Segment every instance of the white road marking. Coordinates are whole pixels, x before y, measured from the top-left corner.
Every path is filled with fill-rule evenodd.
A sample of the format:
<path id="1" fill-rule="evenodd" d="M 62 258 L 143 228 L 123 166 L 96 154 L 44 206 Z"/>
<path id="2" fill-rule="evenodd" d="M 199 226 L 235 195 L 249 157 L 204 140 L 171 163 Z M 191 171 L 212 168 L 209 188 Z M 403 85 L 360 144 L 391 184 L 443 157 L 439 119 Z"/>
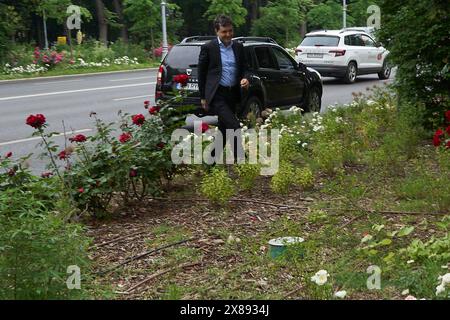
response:
<path id="1" fill-rule="evenodd" d="M 147 76 L 145 77 L 140 77 L 132 78 L 120 79 L 108 80 L 111 82 L 125 81 L 136 80 L 146 79 L 150 80 L 149 78 L 151 77 Z"/>
<path id="2" fill-rule="evenodd" d="M 141 98 L 154 97 L 154 95 L 142 95 L 144 96 L 139 96 L 131 97 L 123 98 L 113 99 L 113 101 L 120 101 L 129 100 Z"/>
<path id="3" fill-rule="evenodd" d="M 83 80 L 79 79 L 77 80 L 65 80 L 55 81 L 39 83 L 34 83 L 33 85 L 37 86 L 41 85 L 56 84 L 70 82 L 78 82 Z"/>
<path id="4" fill-rule="evenodd" d="M 110 90 L 114 89 L 131 87 L 144 86 L 149 85 L 156 84 L 156 82 L 145 82 L 147 83 L 134 84 L 115 86 L 106 87 L 90 88 L 86 89 L 72 90 L 56 92 L 52 92 L 37 94 L 20 96 L 16 96 L 0 98 L 0 101 L 4 101 L 21 99 L 39 97 L 56 95 L 60 95 L 74 93 L 86 92 L 93 91 Z"/>
<path id="5" fill-rule="evenodd" d="M 42 138 L 40 137 L 31 137 L 33 138 L 29 138 L 16 140 L 0 143 L 0 147 L 3 146 L 15 144 L 32 141 L 39 140 Z M 86 132 L 93 131 L 93 129 L 82 129 L 80 130 L 72 131 L 64 133 L 60 133 L 53 136 L 54 137 L 58 137 L 66 135 L 76 134 Z"/>

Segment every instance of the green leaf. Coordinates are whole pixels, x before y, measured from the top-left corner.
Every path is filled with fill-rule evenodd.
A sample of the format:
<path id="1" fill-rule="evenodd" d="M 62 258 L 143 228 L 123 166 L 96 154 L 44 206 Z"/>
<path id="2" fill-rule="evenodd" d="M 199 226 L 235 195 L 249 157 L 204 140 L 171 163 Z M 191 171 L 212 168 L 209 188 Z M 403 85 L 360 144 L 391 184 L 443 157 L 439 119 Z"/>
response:
<path id="1" fill-rule="evenodd" d="M 403 237 L 409 235 L 414 229 L 413 225 L 408 227 L 404 227 L 398 232 L 398 236 L 401 237 Z"/>
<path id="2" fill-rule="evenodd" d="M 385 239 L 384 239 L 378 243 L 379 245 L 386 246 L 390 245 L 392 242 L 392 240 L 387 238 Z"/>

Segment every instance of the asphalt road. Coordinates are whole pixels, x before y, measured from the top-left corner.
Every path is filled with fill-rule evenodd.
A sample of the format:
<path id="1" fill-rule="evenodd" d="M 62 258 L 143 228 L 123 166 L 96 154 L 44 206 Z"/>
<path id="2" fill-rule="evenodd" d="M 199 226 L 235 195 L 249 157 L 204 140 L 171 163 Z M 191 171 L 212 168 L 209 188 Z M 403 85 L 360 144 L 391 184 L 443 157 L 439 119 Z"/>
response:
<path id="1" fill-rule="evenodd" d="M 41 139 L 31 136 L 33 129 L 25 124 L 26 117 L 31 114 L 41 113 L 45 115 L 49 126 L 48 130 L 57 132 L 70 131 L 87 134 L 92 133 L 94 126 L 94 119 L 89 117 L 91 112 L 96 112 L 99 118 L 107 122 L 113 122 L 118 120 L 117 113 L 121 110 L 129 114 L 144 113 L 143 101 L 149 100 L 154 104 L 154 92 L 157 70 L 151 70 L 96 75 L 38 79 L 8 82 L 0 82 L 0 157 L 4 155 L 11 150 L 16 158 L 30 153 L 34 154 L 30 164 L 33 172 L 39 173 L 45 170 L 45 162 L 36 158 L 43 150 L 37 146 Z M 344 84 L 333 78 L 323 78 L 324 89 L 322 104 L 322 112 L 326 110 L 329 105 L 337 103 L 341 104 L 352 102 L 352 92 L 366 92 L 366 88 L 386 81 L 379 81 L 377 75 L 360 76 L 355 83 L 350 85 Z M 58 144 L 64 146 L 64 136 L 53 139 Z M 395 74 L 393 74 L 387 82 L 391 82 Z"/>

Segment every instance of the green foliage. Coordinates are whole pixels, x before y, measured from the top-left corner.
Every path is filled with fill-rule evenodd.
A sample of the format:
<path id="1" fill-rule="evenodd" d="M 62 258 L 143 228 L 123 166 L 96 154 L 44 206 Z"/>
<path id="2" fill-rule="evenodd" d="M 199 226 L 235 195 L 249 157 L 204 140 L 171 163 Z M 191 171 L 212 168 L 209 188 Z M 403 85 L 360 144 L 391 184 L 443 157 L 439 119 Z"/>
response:
<path id="1" fill-rule="evenodd" d="M 450 22 L 447 18 L 450 12 L 450 8 L 447 1 L 439 0 L 428 1 L 424 0 L 417 1 L 409 0 L 397 2 L 382 0 L 381 4 L 382 20 L 382 28 L 379 33 L 379 38 L 389 50 L 392 63 L 398 66 L 396 77 L 396 87 L 403 106 L 426 106 L 426 112 L 425 116 L 417 115 L 417 119 L 430 128 L 440 124 L 443 120 L 443 113 L 450 103 L 450 97 L 448 89 L 450 85 L 450 78 L 449 67 L 450 59 L 447 40 Z M 403 102 L 410 102 L 410 104 L 403 104 Z"/>
<path id="2" fill-rule="evenodd" d="M 67 13 L 67 9 L 69 6 L 75 4 L 70 0 L 37 0 L 37 6 L 34 7 L 35 11 L 39 16 L 43 16 L 45 10 L 45 18 L 56 19 L 57 23 L 61 24 L 65 23 L 66 19 L 69 15 Z M 84 21 L 91 21 L 92 17 L 91 13 L 84 6 L 80 6 L 81 11 L 81 15 Z"/>
<path id="3" fill-rule="evenodd" d="M 367 20 L 369 16 L 367 12 L 368 7 L 372 5 L 380 5 L 381 0 L 358 0 L 354 1 L 348 1 L 347 10 L 347 26 L 351 27 L 353 26 L 358 27 L 362 27 L 367 25 Z M 341 18 L 342 16 L 342 10 L 341 12 Z M 382 15 L 383 17 L 383 12 Z"/>
<path id="4" fill-rule="evenodd" d="M 210 173 L 208 173 L 202 178 L 201 185 L 201 190 L 202 194 L 206 196 L 210 200 L 223 206 L 236 192 L 234 184 L 232 179 L 228 175 L 225 169 L 217 166 L 212 168 Z"/>
<path id="5" fill-rule="evenodd" d="M 161 2 L 158 0 L 124 0 L 124 13 L 131 24 L 130 31 L 132 36 L 138 41 L 144 42 L 150 47 L 158 47 L 160 42 L 162 39 L 162 34 L 159 32 L 161 24 Z M 175 42 L 178 40 L 177 33 L 183 24 L 183 19 L 180 12 L 180 7 L 173 3 L 167 3 L 167 9 L 170 16 L 166 19 L 167 23 L 168 40 L 171 42 Z"/>
<path id="6" fill-rule="evenodd" d="M 332 0 L 328 0 L 325 2 L 323 2 L 312 8 L 307 14 L 308 27 L 310 30 L 327 29 L 342 29 L 342 4 L 336 1 Z M 353 25 L 353 18 L 347 14 L 348 25 Z"/>
<path id="7" fill-rule="evenodd" d="M 8 168 L 12 168 L 16 171 L 14 175 L 0 173 L 0 299 L 65 299 L 86 297 L 87 291 L 86 281 L 90 273 L 90 264 L 87 255 L 89 240 L 85 235 L 84 229 L 79 225 L 67 222 L 67 218 L 73 214 L 69 199 L 64 196 L 63 190 L 57 179 L 47 178 L 38 178 L 34 176 L 20 164 L 24 159 L 13 161 L 9 159 L 2 159 L 0 163 L 2 169 L 9 172 Z M 68 276 L 66 268 L 72 265 L 76 265 L 81 268 L 82 284 L 81 290 L 67 290 L 66 281 Z"/>
<path id="8" fill-rule="evenodd" d="M 235 166 L 235 168 L 238 174 L 239 178 L 238 183 L 239 187 L 243 189 L 244 190 L 250 190 L 253 186 L 255 181 L 258 177 L 260 175 L 261 165 L 257 164 L 250 164 L 246 163 L 244 164 L 240 164 Z"/>
<path id="9" fill-rule="evenodd" d="M 312 5 L 312 1 L 308 0 L 283 0 L 271 2 L 265 7 L 261 8 L 261 17 L 255 21 L 252 27 L 251 34 L 257 36 L 268 36 L 274 38 L 279 43 L 285 46 L 294 46 L 298 45 L 299 39 L 299 35 L 298 31 L 301 25 L 306 19 L 306 12 Z"/>
<path id="10" fill-rule="evenodd" d="M 295 171 L 294 180 L 295 178 L 295 184 L 305 189 L 312 187 L 314 183 L 314 176 L 312 171 L 308 168 L 296 168 Z"/>
<path id="11" fill-rule="evenodd" d="M 216 17 L 216 16 L 220 14 L 224 14 L 230 16 L 233 22 L 233 26 L 239 27 L 245 23 L 245 16 L 247 15 L 247 11 L 242 5 L 242 0 L 207 0 L 208 3 L 210 3 L 208 9 L 204 15 L 209 21 L 213 21 Z"/>
<path id="12" fill-rule="evenodd" d="M 276 193 L 283 194 L 288 194 L 289 189 L 293 182 L 293 178 L 295 174 L 295 170 L 292 164 L 288 162 L 282 162 L 279 167 L 279 169 L 276 174 L 272 177 L 270 185 L 272 190 Z"/>
<path id="13" fill-rule="evenodd" d="M 338 140 L 333 141 L 317 141 L 313 146 L 313 151 L 312 151 L 314 162 L 318 169 L 322 170 L 330 174 L 336 171 L 341 168 L 344 162 L 344 149 L 343 144 Z"/>
<path id="14" fill-rule="evenodd" d="M 12 45 L 11 41 L 15 36 L 16 32 L 23 30 L 23 22 L 21 16 L 17 12 L 13 6 L 9 6 L 0 2 L 0 62 L 5 61 L 6 55 L 10 50 L 10 46 Z"/>

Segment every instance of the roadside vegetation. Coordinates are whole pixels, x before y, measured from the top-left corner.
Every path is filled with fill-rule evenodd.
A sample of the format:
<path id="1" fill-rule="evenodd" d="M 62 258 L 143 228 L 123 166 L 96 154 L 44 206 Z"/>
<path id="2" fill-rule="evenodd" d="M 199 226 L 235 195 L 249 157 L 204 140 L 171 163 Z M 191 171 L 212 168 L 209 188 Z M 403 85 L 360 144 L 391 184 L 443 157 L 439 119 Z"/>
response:
<path id="1" fill-rule="evenodd" d="M 450 292 L 450 124 L 448 44 L 442 42 L 449 33 L 442 15 L 448 14 L 448 7 L 437 1 L 409 1 L 401 6 L 382 0 L 383 30 L 379 37 L 386 43 L 399 70 L 393 86 L 369 88 L 365 93 L 354 93 L 352 103 L 329 107 L 326 113 L 303 114 L 299 106 L 293 106 L 287 113 L 266 109 L 261 114 L 262 118 L 243 120 L 242 130 L 280 129 L 280 168 L 273 176 L 259 176 L 260 166 L 251 164 L 227 166 L 190 165 L 188 160 L 176 166 L 171 161 L 172 143 L 169 138 L 190 107 L 172 108 L 168 104 L 153 106 L 146 100 L 142 114 L 118 114 L 119 127 L 104 122 L 92 112 L 91 117 L 96 127 L 95 134 L 67 136 L 65 146 L 55 145 L 44 114 L 30 114 L 24 121 L 41 140 L 49 166 L 40 176 L 33 176 L 28 169 L 30 157 L 18 158 L 10 152 L 0 155 L 0 299 L 402 299 L 448 299 Z M 112 67 L 115 60 L 144 63 L 149 56 L 136 46 L 107 47 L 87 42 L 76 52 L 85 63 L 108 63 Z M 269 240 L 286 236 L 302 237 L 305 241 L 288 247 L 279 258 L 271 258 Z M 59 54 L 68 48 L 59 48 L 44 61 L 43 52 L 17 51 L 31 64 L 34 59 L 50 65 L 66 64 Z M 66 283 L 71 265 L 81 270 L 81 288 L 69 290 Z M 189 144 L 216 129 L 202 123 L 199 134 L 185 137 L 183 143 Z M 135 15 L 136 29 L 156 26 L 137 23 L 140 15 Z M 188 77 L 179 77 L 173 80 L 185 86 Z M 186 92 L 182 88 L 175 100 Z"/>
<path id="2" fill-rule="evenodd" d="M 2 296 L 7 297 L 70 297 L 73 291 L 65 291 L 60 284 L 68 263 L 80 266 L 86 275 L 82 292 L 84 297 L 98 297 L 99 292 L 112 298 L 193 299 L 227 299 L 336 298 L 441 299 L 448 295 L 449 252 L 450 164 L 450 112 L 445 113 L 446 121 L 432 138 L 417 123 L 415 116 L 419 110 L 412 108 L 409 114 L 397 112 L 396 94 L 389 88 L 374 88 L 368 97 L 357 95 L 350 105 L 331 107 L 326 114 L 309 114 L 302 116 L 299 108 L 293 106 L 287 114 L 268 109 L 255 128 L 280 129 L 280 169 L 273 177 L 259 176 L 259 165 L 216 166 L 212 171 L 206 166 L 187 165 L 173 166 L 170 160 L 170 131 L 178 119 L 169 106 L 146 106 L 149 115 L 122 115 L 121 132 L 113 132 L 108 125 L 95 118 L 98 133 L 89 137 L 78 135 L 69 138 L 69 143 L 63 151 L 51 144 L 51 133 L 45 133 L 46 121 L 44 115 L 31 115 L 27 120 L 48 147 L 49 170 L 40 177 L 32 177 L 24 166 L 24 159 L 15 159 L 11 154 L 2 156 L 2 242 Z M 288 249 L 280 258 L 272 259 L 269 254 L 268 240 L 283 236 L 300 236 L 306 241 Z M 372 267 L 381 270 L 381 290 L 368 290 L 367 281 Z M 23 264 L 47 272 L 28 280 Z M 43 260 L 39 250 L 27 255 L 36 245 L 49 257 Z M 202 138 L 191 134 L 185 141 Z M 41 248 L 40 241 L 54 239 Z M 31 237 L 37 241 L 23 243 Z M 62 171 L 57 162 L 65 163 Z M 26 288 L 39 288 L 32 292 Z"/>

